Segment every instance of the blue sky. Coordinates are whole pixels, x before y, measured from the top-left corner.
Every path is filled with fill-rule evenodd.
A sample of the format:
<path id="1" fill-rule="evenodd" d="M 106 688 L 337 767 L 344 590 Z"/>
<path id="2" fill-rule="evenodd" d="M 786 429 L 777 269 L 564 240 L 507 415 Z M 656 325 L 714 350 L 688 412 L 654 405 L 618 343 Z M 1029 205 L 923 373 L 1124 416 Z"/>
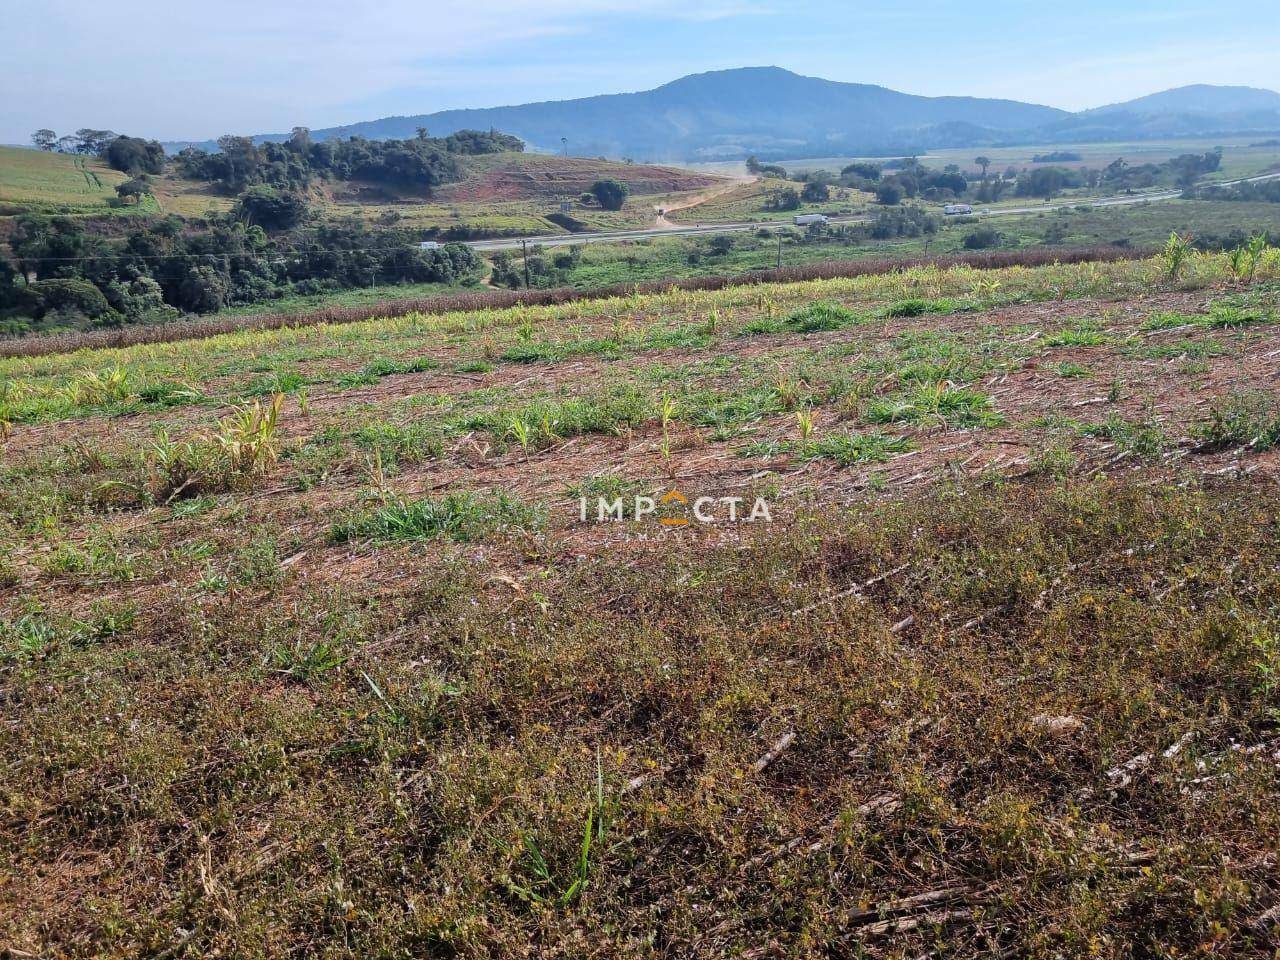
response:
<path id="1" fill-rule="evenodd" d="M 1057 4 L 987 0 L 981 2 L 837 3 L 814 0 L 489 0 L 468 4 L 430 0 L 384 0 L 362 4 L 344 0 L 222 0 L 218 3 L 40 0 L 12 5 L 0 34 L 0 142 L 25 142 L 33 129 L 48 126 L 63 134 L 86 125 L 153 137 L 180 139 L 286 130 L 296 124 L 320 127 L 383 116 L 645 89 L 692 72 L 751 65 L 775 65 L 828 79 L 876 83 L 911 93 L 1000 96 L 1079 110 L 1195 81 L 1280 88 L 1280 5 L 1257 2 L 1216 17 L 1203 3 L 1082 0 Z"/>

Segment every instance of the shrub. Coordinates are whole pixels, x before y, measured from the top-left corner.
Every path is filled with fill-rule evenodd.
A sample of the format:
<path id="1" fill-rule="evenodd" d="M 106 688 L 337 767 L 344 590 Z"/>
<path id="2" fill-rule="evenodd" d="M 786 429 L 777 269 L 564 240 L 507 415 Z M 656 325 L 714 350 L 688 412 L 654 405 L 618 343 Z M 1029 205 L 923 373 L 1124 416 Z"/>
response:
<path id="1" fill-rule="evenodd" d="M 976 229 L 964 237 L 962 243 L 963 247 L 968 250 L 977 250 L 997 247 L 1003 242 L 1003 235 L 993 227 L 986 226 Z"/>
<path id="2" fill-rule="evenodd" d="M 308 216 L 308 206 L 303 197 L 296 193 L 278 190 L 268 185 L 256 185 L 245 191 L 236 205 L 236 214 L 248 223 L 260 226 L 269 230 L 284 230 L 299 225 Z"/>
<path id="3" fill-rule="evenodd" d="M 615 211 L 621 210 L 630 192 L 630 187 L 625 183 L 611 178 L 596 181 L 589 190 L 603 210 Z"/>
<path id="4" fill-rule="evenodd" d="M 882 205 L 891 206 L 901 203 L 904 195 L 904 191 L 898 184 L 889 182 L 882 182 L 876 188 L 875 193 L 877 202 Z"/>
<path id="5" fill-rule="evenodd" d="M 830 198 L 830 191 L 829 187 L 825 182 L 819 181 L 809 181 L 803 188 L 800 195 L 803 201 L 812 203 L 821 202 L 827 202 Z"/>

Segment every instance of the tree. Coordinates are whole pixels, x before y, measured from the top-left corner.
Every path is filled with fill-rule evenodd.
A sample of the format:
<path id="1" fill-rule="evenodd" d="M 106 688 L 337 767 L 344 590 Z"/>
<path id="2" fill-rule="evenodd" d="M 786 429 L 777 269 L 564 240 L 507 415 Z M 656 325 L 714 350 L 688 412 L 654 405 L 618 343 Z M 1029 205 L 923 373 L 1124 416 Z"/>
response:
<path id="1" fill-rule="evenodd" d="M 223 307 L 229 290 L 228 280 L 209 265 L 192 266 L 179 285 L 178 296 L 178 306 L 191 312 L 202 313 L 215 312 Z"/>
<path id="2" fill-rule="evenodd" d="M 80 220 L 60 216 L 49 219 L 23 215 L 14 225 L 9 237 L 10 248 L 23 274 L 34 274 L 41 279 L 74 275 L 84 257 L 94 252 Z"/>
<path id="3" fill-rule="evenodd" d="M 0 257 L 0 309 L 6 308 L 16 302 L 18 295 L 17 282 L 18 272 L 6 257 Z"/>
<path id="4" fill-rule="evenodd" d="M 152 195 L 153 191 L 150 181 L 146 176 L 142 175 L 127 180 L 117 185 L 115 189 L 120 200 L 127 203 L 131 200 L 139 204 L 144 196 Z"/>
<path id="5" fill-rule="evenodd" d="M 841 169 L 841 175 L 846 177 L 850 176 L 854 176 L 873 181 L 878 180 L 881 175 L 881 168 L 879 164 L 867 162 L 854 162 L 847 165 Z"/>
<path id="6" fill-rule="evenodd" d="M 73 278 L 36 281 L 28 289 L 36 307 L 38 316 L 45 316 L 49 313 L 56 313 L 70 320 L 82 319 L 97 320 L 111 313 L 108 301 L 96 286 L 86 280 Z"/>
<path id="7" fill-rule="evenodd" d="M 999 246 L 1002 241 L 1002 236 L 995 228 L 988 226 L 982 226 L 963 237 L 963 248 L 970 250 L 986 249 Z"/>
<path id="8" fill-rule="evenodd" d="M 114 139 L 105 147 L 102 156 L 112 168 L 136 176 L 143 173 L 158 174 L 163 172 L 165 160 L 164 149 L 160 143 L 122 135 Z"/>
<path id="9" fill-rule="evenodd" d="M 759 175 L 763 168 L 761 163 L 755 155 L 749 155 L 745 162 L 747 171 L 754 175 Z"/>
<path id="10" fill-rule="evenodd" d="M 822 181 L 811 181 L 806 183 L 801 193 L 801 199 L 806 202 L 827 202 L 830 198 L 830 191 L 828 185 Z"/>
<path id="11" fill-rule="evenodd" d="M 901 186 L 896 183 L 886 181 L 879 184 L 875 190 L 877 202 L 886 206 L 893 206 L 901 203 L 904 192 Z"/>
<path id="12" fill-rule="evenodd" d="M 1067 183 L 1067 172 L 1060 168 L 1054 167 L 1042 167 L 1030 172 L 1030 174 L 1019 177 L 1015 192 L 1020 196 L 1035 196 L 1049 199 L 1061 191 Z"/>
<path id="13" fill-rule="evenodd" d="M 34 132 L 31 137 L 33 145 L 38 149 L 43 151 L 52 152 L 57 142 L 57 136 L 55 131 L 46 128 L 42 128 Z"/>
<path id="14" fill-rule="evenodd" d="M 765 205 L 766 209 L 781 211 L 789 211 L 798 209 L 801 203 L 800 195 L 794 188 L 784 187 L 768 192 Z"/>
<path id="15" fill-rule="evenodd" d="M 590 191 L 600 205 L 602 209 L 616 211 L 622 208 L 630 192 L 627 184 L 614 179 L 603 179 L 595 182 L 592 186 Z"/>
<path id="16" fill-rule="evenodd" d="M 308 207 L 305 201 L 299 194 L 279 191 L 269 185 L 256 185 L 246 190 L 237 203 L 236 212 L 240 218 L 251 224 L 274 230 L 288 229 L 302 222 L 307 217 Z"/>
<path id="17" fill-rule="evenodd" d="M 218 139 L 218 145 L 221 151 L 224 166 L 222 180 L 228 189 L 237 192 L 256 180 L 261 160 L 257 149 L 251 138 L 231 135 L 224 135 Z"/>
<path id="18" fill-rule="evenodd" d="M 985 180 L 988 174 L 988 170 L 992 162 L 991 158 L 984 155 L 975 158 L 973 162 L 977 165 L 981 167 L 982 173 L 982 178 Z"/>
<path id="19" fill-rule="evenodd" d="M 287 145 L 297 153 L 305 153 L 310 147 L 312 142 L 309 128 L 304 126 L 293 126 Z"/>
<path id="20" fill-rule="evenodd" d="M 78 141 L 76 152 L 86 155 L 101 155 L 105 150 L 110 142 L 116 139 L 118 135 L 110 130 L 98 130 L 90 128 L 82 128 L 77 130 L 75 136 Z"/>

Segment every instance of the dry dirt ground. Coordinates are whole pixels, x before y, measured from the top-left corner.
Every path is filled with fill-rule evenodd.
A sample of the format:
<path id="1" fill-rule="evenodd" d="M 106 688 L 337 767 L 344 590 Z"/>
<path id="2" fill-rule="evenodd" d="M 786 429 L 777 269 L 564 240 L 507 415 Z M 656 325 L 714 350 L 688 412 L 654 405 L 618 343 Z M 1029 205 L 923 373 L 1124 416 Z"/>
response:
<path id="1" fill-rule="evenodd" d="M 260 333 L 94 354 L 6 361 L 0 507 L 0 853 L 0 935 L 17 956 L 1114 956 L 1257 955 L 1274 948 L 1277 710 L 1275 494 L 1280 464 L 1280 289 L 1270 276 L 1238 284 L 1210 257 L 1179 282 L 1161 279 L 1159 263 L 877 277 Z M 671 492 L 767 502 L 771 520 L 663 525 L 682 511 L 619 522 L 581 521 L 579 501 Z M 264 456 L 235 473 L 228 420 L 279 395 L 279 419 Z"/>

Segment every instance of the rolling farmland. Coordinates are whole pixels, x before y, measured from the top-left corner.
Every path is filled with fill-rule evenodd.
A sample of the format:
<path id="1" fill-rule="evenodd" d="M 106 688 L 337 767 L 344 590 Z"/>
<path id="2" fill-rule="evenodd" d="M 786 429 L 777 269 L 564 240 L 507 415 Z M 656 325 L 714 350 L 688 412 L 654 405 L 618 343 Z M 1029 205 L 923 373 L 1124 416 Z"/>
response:
<path id="1" fill-rule="evenodd" d="M 467 956 L 740 956 L 747 952 L 981 956 L 1012 950 L 1077 953 L 1087 944 L 1248 953 L 1266 949 L 1280 811 L 1276 791 L 1276 538 L 1280 260 L 1269 250 L 1247 277 L 1220 255 L 982 268 L 928 265 L 884 273 L 462 309 L 0 360 L 4 484 L 0 485 L 0 663 L 5 691 L 0 937 L 33 955 L 377 953 Z M 624 513 L 600 520 L 600 500 Z"/>

